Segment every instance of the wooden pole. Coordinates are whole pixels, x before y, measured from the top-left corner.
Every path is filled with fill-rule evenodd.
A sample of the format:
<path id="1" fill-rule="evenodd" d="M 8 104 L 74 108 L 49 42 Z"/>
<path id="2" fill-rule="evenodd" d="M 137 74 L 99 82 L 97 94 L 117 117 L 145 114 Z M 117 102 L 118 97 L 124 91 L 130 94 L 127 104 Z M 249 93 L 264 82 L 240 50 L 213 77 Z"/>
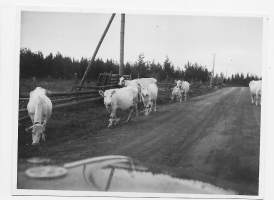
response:
<path id="1" fill-rule="evenodd" d="M 91 66 L 94 61 L 98 51 L 102 43 L 109 28 L 115 16 L 115 13 L 113 13 L 101 37 L 93 54 L 92 58 L 88 64 L 87 68 L 83 76 L 79 86 L 79 90 L 81 90 L 82 87 L 87 75 L 89 70 Z"/>
<path id="2" fill-rule="evenodd" d="M 210 87 L 214 86 L 212 85 L 213 83 L 214 74 L 215 62 L 215 58 L 216 54 L 214 52 L 213 57 L 213 65 L 211 77 L 210 82 Z"/>
<path id="3" fill-rule="evenodd" d="M 123 12 L 121 15 L 121 22 L 120 37 L 120 62 L 119 71 L 119 75 L 122 76 L 124 71 L 124 39 L 125 23 L 125 15 Z"/>
<path id="4" fill-rule="evenodd" d="M 215 63 L 215 58 L 216 54 L 214 52 L 213 57 L 213 70 L 212 74 L 213 72 L 213 77 L 214 77 Z"/>

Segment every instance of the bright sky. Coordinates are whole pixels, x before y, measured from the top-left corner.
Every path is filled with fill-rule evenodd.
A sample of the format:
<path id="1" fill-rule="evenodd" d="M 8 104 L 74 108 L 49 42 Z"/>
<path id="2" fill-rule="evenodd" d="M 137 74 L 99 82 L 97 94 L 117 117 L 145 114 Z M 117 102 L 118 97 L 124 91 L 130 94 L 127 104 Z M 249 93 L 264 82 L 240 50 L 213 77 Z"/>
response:
<path id="1" fill-rule="evenodd" d="M 252 73 L 261 76 L 262 58 L 262 18 L 226 17 L 215 17 L 172 15 L 126 15 L 125 34 L 125 62 L 135 62 L 139 54 L 143 53 L 146 60 L 162 63 L 167 55 L 174 65 L 182 68 L 187 61 L 194 62 L 205 65 L 211 70 L 212 68 L 213 54 L 216 53 L 215 72 L 222 72 L 229 75 L 236 72 Z M 91 58 L 92 54 L 111 15 L 112 14 L 62 13 L 38 12 L 22 12 L 21 41 L 21 47 L 29 48 L 33 51 L 41 51 L 46 55 L 51 52 L 55 54 L 59 51 L 63 55 L 72 57 L 78 59 L 82 57 Z M 120 15 L 116 15 L 98 53 L 97 57 L 119 61 L 120 27 Z"/>

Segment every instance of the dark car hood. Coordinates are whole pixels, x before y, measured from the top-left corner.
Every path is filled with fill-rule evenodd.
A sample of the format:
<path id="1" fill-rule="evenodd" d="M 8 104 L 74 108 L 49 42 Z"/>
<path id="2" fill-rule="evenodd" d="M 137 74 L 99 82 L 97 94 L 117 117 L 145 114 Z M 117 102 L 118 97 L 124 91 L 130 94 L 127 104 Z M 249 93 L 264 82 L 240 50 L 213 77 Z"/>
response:
<path id="1" fill-rule="evenodd" d="M 117 155 L 112 155 L 108 156 L 101 156 L 64 164 L 63 168 L 67 169 L 67 175 L 57 178 L 43 178 L 41 179 L 28 177 L 24 172 L 19 172 L 17 185 L 19 189 L 36 189 L 59 190 L 70 190 L 93 191 L 104 191 L 127 192 L 142 192 L 165 193 L 180 193 L 203 194 L 221 194 L 225 195 L 230 194 L 236 194 L 234 191 L 226 190 L 204 182 L 175 178 L 165 174 L 158 174 L 153 173 L 143 166 L 135 162 L 129 157 Z"/>

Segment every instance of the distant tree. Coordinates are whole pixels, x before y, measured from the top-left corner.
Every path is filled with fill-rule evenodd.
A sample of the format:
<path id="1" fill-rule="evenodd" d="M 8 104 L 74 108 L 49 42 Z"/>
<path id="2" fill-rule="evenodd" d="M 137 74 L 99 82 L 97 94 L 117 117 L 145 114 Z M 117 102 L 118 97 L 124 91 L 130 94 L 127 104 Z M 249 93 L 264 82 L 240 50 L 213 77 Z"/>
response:
<path id="1" fill-rule="evenodd" d="M 20 51 L 20 77 L 25 78 L 37 77 L 38 78 L 47 78 L 49 77 L 67 79 L 75 78 L 76 75 L 79 80 L 82 77 L 89 63 L 88 59 L 83 57 L 79 60 L 64 56 L 59 52 L 54 55 L 51 53 L 45 57 L 40 51 L 34 52 L 26 48 L 22 48 Z M 146 61 L 143 53 L 141 53 L 133 64 L 128 62 L 124 65 L 124 73 L 132 75 L 132 78 L 143 77 L 154 77 L 159 81 L 167 80 L 172 81 L 176 79 L 186 80 L 190 82 L 196 81 L 206 83 L 208 82 L 211 75 L 206 66 L 203 66 L 197 63 L 190 63 L 189 61 L 182 67 L 174 66 L 169 58 L 165 56 L 164 62 L 161 64 L 154 61 Z M 119 69 L 119 64 L 113 60 L 109 59 L 105 60 L 105 61 L 98 57 L 91 65 L 87 78 L 91 80 L 97 80 L 99 73 L 107 72 L 118 73 Z M 226 83 L 224 84 L 247 86 L 251 80 L 257 80 L 261 78 L 252 74 L 235 73 L 228 77 L 225 77 L 223 73 L 215 75 L 214 80 L 215 84 Z"/>
<path id="2" fill-rule="evenodd" d="M 186 65 L 185 66 L 184 77 L 186 80 L 191 82 L 196 81 L 206 82 L 209 81 L 210 73 L 205 66 L 202 66 L 197 63 L 195 63 L 193 64 L 188 61 Z"/>
<path id="3" fill-rule="evenodd" d="M 139 54 L 138 59 L 135 65 L 136 65 L 137 69 L 137 77 L 146 77 L 148 69 L 147 71 L 147 68 L 146 63 L 144 59 L 145 59 L 145 57 L 143 53 L 141 54 Z"/>
<path id="4" fill-rule="evenodd" d="M 174 80 L 174 67 L 171 62 L 169 58 L 167 57 L 166 57 L 163 64 L 163 69 L 166 76 L 166 77 L 164 78 L 168 80 L 173 78 Z"/>

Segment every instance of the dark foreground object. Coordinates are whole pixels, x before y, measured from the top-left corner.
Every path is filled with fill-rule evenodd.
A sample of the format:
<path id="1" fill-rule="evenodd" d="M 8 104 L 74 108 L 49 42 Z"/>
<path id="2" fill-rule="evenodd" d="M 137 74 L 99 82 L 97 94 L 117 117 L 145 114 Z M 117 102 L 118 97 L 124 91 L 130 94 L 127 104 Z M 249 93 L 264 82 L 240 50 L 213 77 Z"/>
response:
<path id="1" fill-rule="evenodd" d="M 167 175 L 161 174 L 153 174 L 146 168 L 134 162 L 131 158 L 123 156 L 104 156 L 102 157 L 96 157 L 65 164 L 63 167 L 56 167 L 57 170 L 63 169 L 68 172 L 65 175 L 59 176 L 54 177 L 52 171 L 55 166 L 41 166 L 30 169 L 33 171 L 44 168 L 47 170 L 51 167 L 51 171 L 48 171 L 47 176 L 38 172 L 30 175 L 27 173 L 22 172 L 18 174 L 18 188 L 27 189 L 37 189 L 60 190 L 105 191 L 130 192 L 162 192 L 177 193 L 212 194 L 236 194 L 232 191 L 227 191 L 209 184 L 196 181 L 173 178 Z"/>

